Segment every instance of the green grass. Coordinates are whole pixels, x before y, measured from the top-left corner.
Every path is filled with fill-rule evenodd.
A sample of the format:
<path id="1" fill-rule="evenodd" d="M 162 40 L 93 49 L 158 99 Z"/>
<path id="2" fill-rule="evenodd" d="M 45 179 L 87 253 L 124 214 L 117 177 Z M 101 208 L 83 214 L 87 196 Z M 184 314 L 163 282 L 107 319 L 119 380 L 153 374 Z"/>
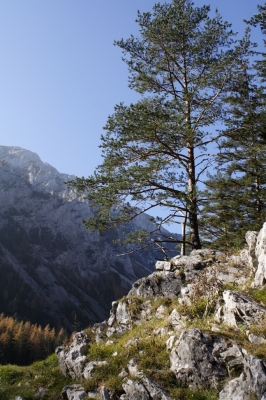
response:
<path id="1" fill-rule="evenodd" d="M 46 360 L 32 364 L 31 366 L 23 367 L 12 365 L 0 366 L 0 400 L 11 400 L 16 396 L 20 396 L 25 400 L 36 400 L 36 395 L 40 388 L 46 388 L 47 390 L 46 394 L 41 398 L 44 400 L 57 400 L 64 386 L 70 383 L 70 379 L 64 377 L 60 372 L 56 355 L 52 355 L 46 359 Z"/>

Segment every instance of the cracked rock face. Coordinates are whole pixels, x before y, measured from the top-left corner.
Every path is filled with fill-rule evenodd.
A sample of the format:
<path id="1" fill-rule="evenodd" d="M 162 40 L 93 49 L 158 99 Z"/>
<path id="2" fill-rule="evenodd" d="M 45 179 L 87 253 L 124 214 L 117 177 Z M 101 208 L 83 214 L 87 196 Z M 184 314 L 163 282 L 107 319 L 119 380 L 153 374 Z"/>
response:
<path id="1" fill-rule="evenodd" d="M 170 356 L 171 370 L 175 373 L 177 380 L 183 384 L 193 388 L 200 388 L 217 387 L 218 382 L 227 377 L 228 375 L 224 360 L 219 355 L 219 353 L 227 349 L 226 341 L 218 337 L 213 337 L 197 329 L 191 329 L 182 332 L 180 336 L 174 344 L 172 348 Z"/>
<path id="2" fill-rule="evenodd" d="M 179 276 L 172 272 L 159 271 L 150 275 L 146 278 L 142 278 L 135 283 L 132 288 L 128 294 L 130 296 L 134 296 L 144 298 L 151 297 L 155 298 L 162 297 L 167 297 L 172 298 L 180 294 L 182 284 L 180 276 Z"/>
<path id="3" fill-rule="evenodd" d="M 253 285 L 255 286 L 253 287 L 260 287 L 264 285 L 265 285 L 266 281 L 266 223 L 264 223 L 264 224 L 258 235 L 257 240 L 255 251 L 256 259 L 257 257 L 258 267 L 255 276 Z"/>
<path id="4" fill-rule="evenodd" d="M 262 306 L 254 300 L 250 298 L 242 293 L 229 290 L 223 291 L 223 297 L 224 305 L 219 308 L 216 314 L 215 318 L 217 322 L 226 324 L 233 327 L 237 327 L 237 323 L 243 323 L 248 326 L 255 323 L 260 322 L 262 318 L 266 315 L 266 308 Z"/>
<path id="5" fill-rule="evenodd" d="M 73 379 L 78 379 L 81 377 L 87 361 L 86 357 L 88 350 L 88 336 L 84 331 L 76 333 L 72 343 L 69 347 L 61 346 L 56 349 L 56 353 L 58 360 L 61 372 L 66 376 L 69 374 Z"/>
<path id="6" fill-rule="evenodd" d="M 225 388 L 221 391 L 219 396 L 219 400 L 246 400 L 255 399 L 266 400 L 266 371 L 265 364 L 260 360 L 254 356 L 250 355 L 245 358 L 244 363 L 244 371 L 239 377 L 229 381 Z"/>
<path id="7" fill-rule="evenodd" d="M 77 384 L 73 384 L 75 385 L 66 386 L 63 388 L 62 395 L 62 399 L 65 400 L 83 400 L 87 399 L 87 394 L 84 390 L 82 386 Z"/>

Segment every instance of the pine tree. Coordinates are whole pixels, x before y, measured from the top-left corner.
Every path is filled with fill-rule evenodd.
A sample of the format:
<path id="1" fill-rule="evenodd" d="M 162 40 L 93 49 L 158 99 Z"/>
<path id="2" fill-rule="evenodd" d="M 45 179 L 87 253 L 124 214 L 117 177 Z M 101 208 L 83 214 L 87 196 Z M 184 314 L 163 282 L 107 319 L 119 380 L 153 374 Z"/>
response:
<path id="1" fill-rule="evenodd" d="M 207 130 L 220 119 L 224 96 L 228 93 L 232 79 L 236 79 L 240 62 L 249 45 L 248 39 L 236 46 L 235 37 L 230 24 L 224 22 L 217 11 L 214 19 L 208 16 L 210 6 L 194 7 L 190 0 L 174 0 L 170 3 L 156 4 L 153 8 L 153 13 L 138 13 L 138 22 L 140 29 L 140 36 L 114 42 L 123 50 L 125 61 L 129 69 L 129 86 L 143 96 L 136 104 L 127 106 L 122 103 L 116 106 L 113 115 L 109 117 L 105 129 L 107 133 L 102 136 L 103 162 L 89 178 L 79 178 L 69 184 L 86 193 L 96 213 L 87 221 L 86 226 L 92 230 L 97 229 L 101 231 L 114 228 L 135 218 L 141 214 L 155 208 L 166 209 L 166 216 L 156 218 L 157 227 L 150 241 L 159 245 L 174 238 L 166 238 L 161 228 L 163 224 L 179 220 L 180 212 L 187 213 L 190 232 L 189 245 L 196 249 L 201 247 L 198 226 L 199 201 L 197 185 L 209 165 L 207 146 L 215 140 L 214 135 Z M 128 233 L 128 239 L 135 244 L 147 243 L 148 233 L 144 231 Z"/>
<path id="2" fill-rule="evenodd" d="M 226 128 L 224 137 L 219 144 L 220 151 L 217 157 L 220 173 L 211 177 L 206 183 L 208 188 L 205 193 L 206 199 L 202 212 L 203 217 L 201 221 L 203 237 L 208 244 L 220 248 L 239 247 L 245 243 L 245 231 L 250 230 L 259 230 L 265 220 L 266 214 L 266 141 L 266 123 L 265 90 L 256 76 L 252 73 L 247 61 L 243 66 L 242 79 L 242 84 L 233 88 L 231 96 L 227 100 L 224 119 Z"/>

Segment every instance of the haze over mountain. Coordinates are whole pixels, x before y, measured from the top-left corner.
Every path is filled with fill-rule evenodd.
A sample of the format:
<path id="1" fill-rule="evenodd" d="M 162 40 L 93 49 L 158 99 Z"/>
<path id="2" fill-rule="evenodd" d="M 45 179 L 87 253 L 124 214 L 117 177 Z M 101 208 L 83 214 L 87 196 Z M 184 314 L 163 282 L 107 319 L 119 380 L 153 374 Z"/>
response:
<path id="1" fill-rule="evenodd" d="M 72 189 L 68 189 L 65 182 L 75 177 L 60 173 L 50 165 L 42 162 L 38 155 L 18 147 L 0 146 L 0 270 L 1 276 L 0 289 L 0 312 L 36 323 L 47 324 L 58 327 L 81 328 L 106 317 L 110 308 L 110 303 L 126 293 L 135 280 L 150 273 L 154 268 L 154 253 L 144 251 L 121 257 L 116 257 L 119 251 L 112 241 L 117 237 L 119 231 L 108 232 L 101 236 L 97 232 L 91 233 L 83 226 L 82 220 L 87 218 L 93 212 L 86 201 Z M 150 228 L 154 226 L 150 221 L 148 216 L 144 215 L 129 225 L 127 229 Z"/>

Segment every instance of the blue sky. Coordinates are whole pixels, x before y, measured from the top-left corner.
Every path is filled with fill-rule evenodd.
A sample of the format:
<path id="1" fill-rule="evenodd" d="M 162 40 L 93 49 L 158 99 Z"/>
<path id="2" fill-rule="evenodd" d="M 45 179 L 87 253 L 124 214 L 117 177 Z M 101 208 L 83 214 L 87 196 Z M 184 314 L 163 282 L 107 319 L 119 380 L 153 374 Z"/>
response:
<path id="1" fill-rule="evenodd" d="M 131 33 L 137 35 L 138 27 L 135 22 L 137 10 L 150 11 L 155 1 L 151 0 L 9 0 L 0 0 L 0 145 L 19 146 L 38 153 L 44 162 L 48 162 L 62 172 L 83 176 L 89 176 L 101 161 L 99 145 L 100 139 L 107 116 L 113 112 L 114 105 L 122 101 L 128 104 L 135 101 L 138 96 L 127 87 L 127 66 L 122 62 L 120 49 L 112 45 L 115 39 L 128 38 Z M 257 0 L 194 0 L 195 5 L 211 4 L 212 10 L 218 9 L 225 20 L 233 23 L 233 30 L 243 33 L 245 26 L 243 18 L 249 19 L 257 10 Z M 253 39 L 262 42 L 260 33 L 258 29 L 254 34 Z"/>

